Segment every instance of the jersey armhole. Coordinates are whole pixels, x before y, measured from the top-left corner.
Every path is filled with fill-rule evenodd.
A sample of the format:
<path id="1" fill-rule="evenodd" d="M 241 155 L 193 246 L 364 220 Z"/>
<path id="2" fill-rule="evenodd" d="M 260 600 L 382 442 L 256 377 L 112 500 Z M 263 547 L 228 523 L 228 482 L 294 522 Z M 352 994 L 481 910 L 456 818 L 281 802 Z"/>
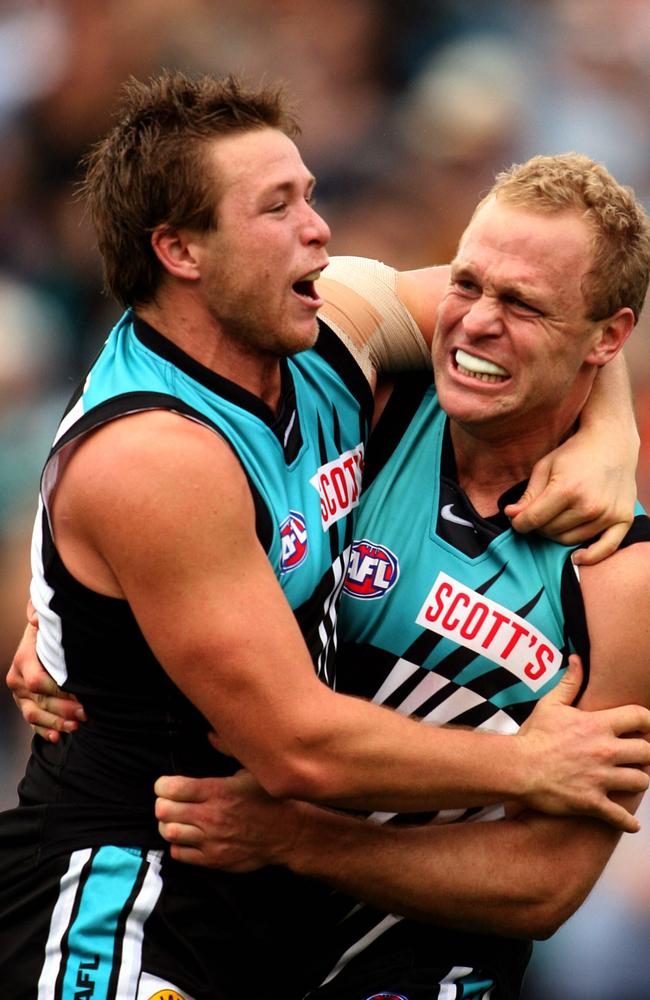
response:
<path id="1" fill-rule="evenodd" d="M 325 321 L 318 318 L 319 335 L 314 348 L 317 354 L 337 373 L 353 396 L 361 405 L 363 415 L 369 426 L 371 422 L 374 408 L 374 398 L 369 382 L 355 358 L 338 336 Z"/>
<path id="2" fill-rule="evenodd" d="M 566 626 L 566 640 L 570 640 L 576 653 L 581 657 L 584 675 L 582 683 L 574 703 L 577 703 L 584 693 L 589 681 L 590 645 L 585 609 L 578 574 L 569 554 L 563 568 L 561 580 L 561 603 L 566 623 L 572 623 Z M 625 548 L 636 543 L 650 541 L 650 518 L 644 513 L 636 515 L 619 548 Z M 589 540 L 582 545 L 589 545 Z"/>
<path id="3" fill-rule="evenodd" d="M 256 534 L 267 555 L 273 541 L 273 522 L 267 505 L 260 491 L 252 479 L 227 433 L 215 422 L 177 397 L 163 393 L 147 392 L 131 392 L 119 395 L 89 410 L 64 433 L 55 443 L 45 464 L 41 487 L 43 491 L 50 461 L 64 448 L 83 434 L 112 420 L 128 414 L 155 409 L 169 410 L 201 424 L 212 430 L 227 443 L 240 464 L 245 475 L 251 492 L 255 511 Z"/>

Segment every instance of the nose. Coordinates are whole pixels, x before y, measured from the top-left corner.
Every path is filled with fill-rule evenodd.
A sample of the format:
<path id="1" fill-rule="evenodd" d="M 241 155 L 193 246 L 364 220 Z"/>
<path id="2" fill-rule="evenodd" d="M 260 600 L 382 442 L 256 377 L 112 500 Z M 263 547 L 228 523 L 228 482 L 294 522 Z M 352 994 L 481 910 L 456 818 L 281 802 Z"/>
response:
<path id="1" fill-rule="evenodd" d="M 501 334 L 503 329 L 502 321 L 501 304 L 495 297 L 482 294 L 473 301 L 463 318 L 463 329 L 470 336 L 476 337 L 485 336 L 495 336 Z"/>
<path id="2" fill-rule="evenodd" d="M 321 215 L 310 205 L 306 204 L 306 213 L 302 229 L 302 236 L 304 243 L 310 245 L 325 246 L 329 241 L 331 237 L 331 232 L 327 223 Z"/>

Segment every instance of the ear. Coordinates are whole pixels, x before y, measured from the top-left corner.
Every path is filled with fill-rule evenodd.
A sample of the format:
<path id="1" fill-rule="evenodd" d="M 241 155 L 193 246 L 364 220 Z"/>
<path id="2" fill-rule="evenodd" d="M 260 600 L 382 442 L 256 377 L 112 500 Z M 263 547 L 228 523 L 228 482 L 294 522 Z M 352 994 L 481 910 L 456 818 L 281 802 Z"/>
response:
<path id="1" fill-rule="evenodd" d="M 183 229 L 171 229 L 161 226 L 155 229 L 151 236 L 151 245 L 163 268 L 170 274 L 178 278 L 186 280 L 198 280 L 200 276 L 198 261 L 196 237 L 187 230 Z"/>
<path id="2" fill-rule="evenodd" d="M 635 326 L 634 312 L 628 307 L 624 307 L 600 324 L 596 330 L 596 338 L 589 353 L 585 359 L 585 362 L 599 366 L 603 366 L 612 360 L 620 351 Z"/>

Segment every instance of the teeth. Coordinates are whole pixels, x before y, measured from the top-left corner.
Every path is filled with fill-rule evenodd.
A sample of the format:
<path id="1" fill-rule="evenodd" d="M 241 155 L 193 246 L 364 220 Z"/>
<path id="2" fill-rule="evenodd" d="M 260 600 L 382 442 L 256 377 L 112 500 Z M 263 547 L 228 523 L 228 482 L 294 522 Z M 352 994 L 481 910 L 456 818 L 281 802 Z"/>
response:
<path id="1" fill-rule="evenodd" d="M 321 269 L 313 271 L 306 275 L 299 280 L 303 281 L 315 281 L 319 279 L 321 275 Z"/>
<path id="2" fill-rule="evenodd" d="M 483 381 L 490 382 L 496 382 L 509 375 L 507 371 L 495 363 L 482 358 L 475 357 L 467 353 L 461 349 L 457 349 L 455 353 L 455 359 L 459 369 L 464 374 L 473 376 Z"/>

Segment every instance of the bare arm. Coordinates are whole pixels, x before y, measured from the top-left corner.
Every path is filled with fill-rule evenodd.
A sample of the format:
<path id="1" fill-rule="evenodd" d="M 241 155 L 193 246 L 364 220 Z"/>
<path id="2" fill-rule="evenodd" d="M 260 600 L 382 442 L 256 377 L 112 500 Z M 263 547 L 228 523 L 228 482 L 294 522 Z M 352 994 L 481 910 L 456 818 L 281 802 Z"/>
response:
<path id="1" fill-rule="evenodd" d="M 367 808 L 389 808 L 408 811 L 434 805 L 451 806 L 514 797 L 554 810 L 565 808 L 567 799 L 625 824 L 630 820 L 603 796 L 603 776 L 636 773 L 613 765 L 637 760 L 642 741 L 614 740 L 611 727 L 650 727 L 650 715 L 637 708 L 596 722 L 558 702 L 567 724 L 560 730 L 546 721 L 523 737 L 440 731 L 363 701 L 334 693 L 317 679 L 296 622 L 256 536 L 253 504 L 244 472 L 226 444 L 211 432 L 171 413 L 155 412 L 125 418 L 101 428 L 79 446 L 67 465 L 54 502 L 53 518 L 57 544 L 68 569 L 89 587 L 128 600 L 150 646 L 175 683 L 203 713 L 231 751 L 272 795 Z M 589 730 L 596 746 L 591 777 L 585 784 L 580 745 Z M 605 769 L 599 760 L 604 742 L 607 746 Z"/>
<path id="2" fill-rule="evenodd" d="M 512 820 L 445 826 L 382 826 L 301 802 L 271 800 L 245 771 L 229 779 L 203 779 L 198 797 L 188 783 L 188 794 L 195 796 L 190 804 L 165 797 L 169 778 L 160 778 L 155 787 L 159 797 L 155 808 L 161 834 L 171 843 L 171 856 L 183 862 L 245 873 L 267 864 L 282 865 L 301 875 L 315 878 L 387 912 L 456 928 L 529 938 L 549 936 L 577 908 L 592 887 L 617 841 L 618 833 L 594 820 L 555 818 L 527 812 Z"/>
<path id="3" fill-rule="evenodd" d="M 319 878 L 356 897 L 403 915 L 465 929 L 528 937 L 547 937 L 581 904 L 602 871 L 618 839 L 617 832 L 595 820 L 556 818 L 528 812 L 506 821 L 443 827 L 394 827 L 378 825 L 298 803 L 271 803 L 245 773 L 226 780 L 186 789 L 186 802 L 166 798 L 169 779 L 159 779 L 157 810 L 161 831 L 173 844 L 172 856 L 188 862 L 246 871 L 265 863 L 283 864 L 299 874 Z M 584 570 L 584 591 L 592 643 L 591 682 L 583 700 L 586 709 L 609 707 L 631 697 L 650 705 L 648 598 L 650 591 L 649 544 L 626 549 L 602 566 Z M 612 600 L 613 593 L 629 594 L 631 607 Z M 630 809 L 638 805 L 639 794 L 625 798 Z"/>

